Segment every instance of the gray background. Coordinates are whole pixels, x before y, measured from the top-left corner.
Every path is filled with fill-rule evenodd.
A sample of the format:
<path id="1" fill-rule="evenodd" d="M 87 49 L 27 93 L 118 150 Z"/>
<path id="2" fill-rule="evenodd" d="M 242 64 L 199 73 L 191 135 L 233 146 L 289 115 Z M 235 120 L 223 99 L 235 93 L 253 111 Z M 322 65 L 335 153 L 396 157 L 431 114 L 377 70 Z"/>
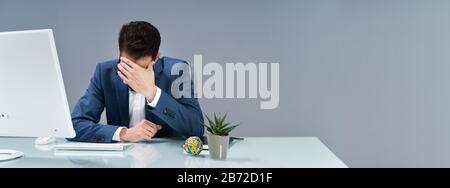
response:
<path id="1" fill-rule="evenodd" d="M 351 167 L 450 167 L 450 84 L 450 1 L 427 0 L 417 1 L 410 0 L 396 1 L 379 0 L 281 1 L 187 1 L 179 0 L 149 1 L 127 0 L 76 1 L 46 0 L 35 1 L 11 0 L 0 0 L 0 31 L 52 28 L 54 32 L 69 100 L 71 108 L 84 92 L 96 63 L 118 57 L 118 51 L 116 39 L 120 25 L 132 20 L 148 20 L 159 28 L 162 34 L 161 54 L 181 58 L 192 63 L 194 54 L 203 54 L 205 62 L 253 62 L 280 63 L 280 106 L 274 110 L 259 110 L 259 100 L 204 100 L 200 101 L 205 112 L 230 112 L 231 120 L 243 123 L 233 134 L 240 136 L 317 136 L 347 164 Z"/>

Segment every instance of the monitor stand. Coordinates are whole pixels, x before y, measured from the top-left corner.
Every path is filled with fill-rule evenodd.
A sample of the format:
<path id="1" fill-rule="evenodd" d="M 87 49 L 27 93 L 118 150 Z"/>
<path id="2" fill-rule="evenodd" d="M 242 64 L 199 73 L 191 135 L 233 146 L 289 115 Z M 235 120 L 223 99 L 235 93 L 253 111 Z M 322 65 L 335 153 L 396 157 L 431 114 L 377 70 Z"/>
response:
<path id="1" fill-rule="evenodd" d="M 2 161 L 6 161 L 16 159 L 21 157 L 24 156 L 24 153 L 20 151 L 15 150 L 1 149 L 0 150 L 0 162 Z"/>

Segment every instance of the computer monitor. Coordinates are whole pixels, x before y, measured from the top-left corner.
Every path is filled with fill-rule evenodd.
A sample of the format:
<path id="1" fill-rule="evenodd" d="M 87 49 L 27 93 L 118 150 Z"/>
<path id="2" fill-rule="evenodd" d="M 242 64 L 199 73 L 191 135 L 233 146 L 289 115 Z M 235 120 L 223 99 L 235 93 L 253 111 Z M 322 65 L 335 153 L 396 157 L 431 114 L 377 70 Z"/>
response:
<path id="1" fill-rule="evenodd" d="M 38 30 L 7 32 L 0 32 L 0 136 L 15 137 L 48 137 L 71 138 L 75 136 L 75 132 L 72 123 L 63 80 L 60 67 L 52 30 Z M 2 150 L 0 153 L 10 153 L 12 157 L 17 157 L 21 152 L 10 150 Z"/>

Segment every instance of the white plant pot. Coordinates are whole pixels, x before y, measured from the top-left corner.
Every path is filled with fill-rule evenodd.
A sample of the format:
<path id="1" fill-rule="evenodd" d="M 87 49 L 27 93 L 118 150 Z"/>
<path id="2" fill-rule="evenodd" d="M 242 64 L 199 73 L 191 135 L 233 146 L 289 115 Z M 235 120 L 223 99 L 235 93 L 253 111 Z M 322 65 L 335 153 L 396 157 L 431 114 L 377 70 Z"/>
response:
<path id="1" fill-rule="evenodd" d="M 207 131 L 207 139 L 209 151 L 211 158 L 217 160 L 225 160 L 227 157 L 227 153 L 229 145 L 229 136 L 223 136 L 215 135 Z"/>

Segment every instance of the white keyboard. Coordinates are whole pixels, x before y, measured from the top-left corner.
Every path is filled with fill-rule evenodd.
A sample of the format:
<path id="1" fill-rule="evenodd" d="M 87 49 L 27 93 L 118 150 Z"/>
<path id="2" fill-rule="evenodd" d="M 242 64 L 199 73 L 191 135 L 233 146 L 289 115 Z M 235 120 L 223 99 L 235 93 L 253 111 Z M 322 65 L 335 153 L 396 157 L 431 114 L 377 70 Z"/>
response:
<path id="1" fill-rule="evenodd" d="M 81 151 L 123 151 L 132 146 L 132 144 L 128 143 L 89 143 L 71 142 L 67 142 L 65 143 L 59 143 L 54 145 L 53 148 L 56 150 L 62 150 Z"/>

